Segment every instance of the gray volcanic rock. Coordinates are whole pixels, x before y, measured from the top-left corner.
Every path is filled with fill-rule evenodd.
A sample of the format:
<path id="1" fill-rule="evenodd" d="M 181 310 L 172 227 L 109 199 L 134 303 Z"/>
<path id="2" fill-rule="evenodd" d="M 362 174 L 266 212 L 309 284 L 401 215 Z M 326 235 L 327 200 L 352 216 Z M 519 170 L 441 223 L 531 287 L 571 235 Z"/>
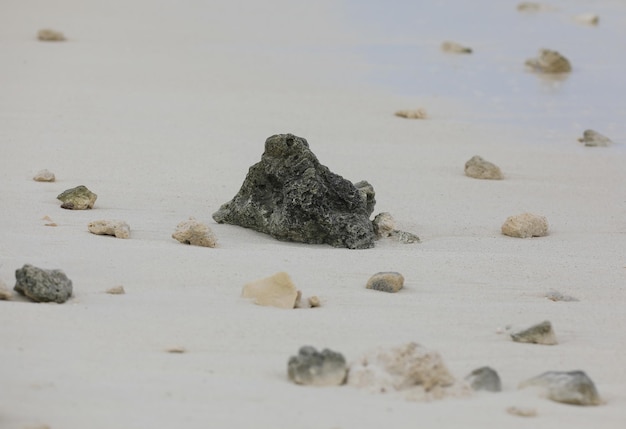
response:
<path id="1" fill-rule="evenodd" d="M 269 137 L 265 143 L 265 149 L 260 162 L 251 167 L 238 193 L 231 201 L 224 204 L 212 216 L 216 222 L 237 225 L 263 232 L 281 240 L 315 244 L 326 244 L 354 249 L 370 248 L 374 246 L 375 234 L 369 217 L 375 205 L 374 190 L 368 182 L 360 182 L 356 185 L 336 174 L 320 163 L 309 147 L 306 139 L 289 134 L 280 134 Z"/>
<path id="2" fill-rule="evenodd" d="M 485 366 L 474 370 L 464 379 L 469 383 L 473 390 L 479 391 L 480 390 L 494 392 L 499 392 L 502 390 L 501 383 L 498 373 L 494 369 Z"/>
<path id="3" fill-rule="evenodd" d="M 52 302 L 63 303 L 71 297 L 72 293 L 72 281 L 60 270 L 48 270 L 39 268 L 26 264 L 20 269 L 16 270 L 16 283 L 14 290 L 21 294 L 26 296 L 36 302 Z"/>
<path id="4" fill-rule="evenodd" d="M 297 384 L 324 386 L 340 385 L 344 383 L 347 372 L 347 367 L 345 358 L 339 353 L 326 349 L 319 352 L 313 347 L 309 346 L 305 346 L 300 348 L 298 355 L 290 358 L 288 362 L 288 378 Z"/>
<path id="5" fill-rule="evenodd" d="M 583 371 L 572 371 L 566 372 L 550 371 L 521 383 L 520 388 L 535 386 L 545 389 L 548 399 L 558 402 L 576 405 L 600 405 L 601 399 L 593 382 Z"/>

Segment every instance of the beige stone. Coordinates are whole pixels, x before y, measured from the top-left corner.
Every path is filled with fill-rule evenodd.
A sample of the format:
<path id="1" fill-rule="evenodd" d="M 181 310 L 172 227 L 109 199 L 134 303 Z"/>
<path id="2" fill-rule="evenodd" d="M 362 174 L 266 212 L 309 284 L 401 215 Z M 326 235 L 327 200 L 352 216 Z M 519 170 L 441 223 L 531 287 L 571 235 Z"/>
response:
<path id="1" fill-rule="evenodd" d="M 587 13 L 583 14 L 575 15 L 574 20 L 577 22 L 584 25 L 595 26 L 599 24 L 599 17 L 597 14 L 591 13 Z"/>
<path id="2" fill-rule="evenodd" d="M 37 35 L 38 40 L 43 41 L 54 41 L 56 42 L 61 41 L 65 41 L 66 39 L 63 33 L 52 29 L 40 29 Z"/>
<path id="3" fill-rule="evenodd" d="M 105 292 L 108 294 L 119 295 L 125 294 L 125 290 L 123 286 L 121 285 L 109 289 Z"/>
<path id="4" fill-rule="evenodd" d="M 5 283 L 1 280 L 0 281 L 0 300 L 10 300 L 12 297 L 12 293 Z"/>
<path id="5" fill-rule="evenodd" d="M 308 298 L 308 300 L 309 306 L 312 308 L 320 307 L 321 306 L 321 302 L 318 296 L 312 296 Z"/>
<path id="6" fill-rule="evenodd" d="M 46 169 L 42 170 L 40 170 L 33 178 L 34 181 L 43 182 L 54 182 L 56 178 L 55 177 L 54 173 L 53 173 Z"/>
<path id="7" fill-rule="evenodd" d="M 409 110 L 400 110 L 395 112 L 395 116 L 396 116 L 409 119 L 424 119 L 428 117 L 426 110 L 422 108 L 417 108 L 419 109 Z"/>
<path id="8" fill-rule="evenodd" d="M 252 299 L 255 304 L 263 306 L 270 306 L 287 309 L 294 309 L 298 295 L 298 291 L 288 274 L 285 272 L 279 272 L 272 276 L 251 282 L 247 284 L 243 287 L 242 296 L 245 298 Z"/>
<path id="9" fill-rule="evenodd" d="M 441 50 L 448 53 L 472 53 L 472 49 L 455 42 L 449 41 L 444 41 L 441 46 Z"/>
<path id="10" fill-rule="evenodd" d="M 537 416 L 537 412 L 535 408 L 521 407 L 511 406 L 506 409 L 507 413 L 511 414 L 512 415 L 523 417 L 535 417 Z"/>
<path id="11" fill-rule="evenodd" d="M 481 157 L 476 155 L 465 163 L 465 174 L 469 177 L 480 179 L 495 180 L 503 180 L 503 175 L 499 167 Z"/>
<path id="12" fill-rule="evenodd" d="M 521 238 L 540 237 L 548 235 L 548 223 L 545 217 L 529 213 L 525 213 L 518 215 L 509 217 L 504 223 L 501 228 L 502 234 L 513 237 Z"/>
<path id="13" fill-rule="evenodd" d="M 92 234 L 101 235 L 107 235 L 114 236 L 118 238 L 126 239 L 130 237 L 130 227 L 126 222 L 118 220 L 99 220 L 88 223 L 88 229 Z"/>
<path id="14" fill-rule="evenodd" d="M 404 278 L 401 273 L 395 272 L 380 272 L 373 275 L 368 281 L 366 285 L 366 289 L 371 289 L 379 291 L 394 293 L 398 291 L 403 288 L 404 282 Z"/>
<path id="15" fill-rule="evenodd" d="M 189 219 L 178 224 L 175 231 L 172 235 L 173 238 L 182 243 L 198 246 L 213 248 L 217 246 L 217 240 L 213 232 L 209 226 L 196 220 L 195 218 L 191 217 Z"/>

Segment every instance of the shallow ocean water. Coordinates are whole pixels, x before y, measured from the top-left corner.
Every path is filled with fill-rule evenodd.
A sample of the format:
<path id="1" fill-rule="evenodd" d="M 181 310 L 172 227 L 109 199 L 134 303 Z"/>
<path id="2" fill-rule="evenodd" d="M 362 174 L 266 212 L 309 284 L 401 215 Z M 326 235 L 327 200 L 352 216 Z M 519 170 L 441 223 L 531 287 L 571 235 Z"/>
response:
<path id="1" fill-rule="evenodd" d="M 472 2 L 445 0 L 426 2 L 391 1 L 387 2 L 349 0 L 345 5 L 346 21 L 364 42 L 350 48 L 351 54 L 360 56 L 369 66 L 366 78 L 369 82 L 395 94 L 410 97 L 438 97 L 461 100 L 469 111 L 468 120 L 575 133 L 591 128 L 607 135 L 615 141 L 626 141 L 626 132 L 623 119 L 626 113 L 626 3 L 617 1 L 558 1 L 544 2 L 550 9 L 538 12 L 518 12 L 517 1 L 480 0 Z M 525 60 L 536 56 L 541 48 L 557 50 L 570 60 L 574 71 L 563 76 L 542 75 L 531 72 L 524 67 Z M 440 46 L 446 39 L 473 48 L 472 54 L 448 54 L 441 51 Z M 600 16 L 599 26 L 589 26 L 578 23 L 573 17 L 585 13 L 594 13 Z"/>

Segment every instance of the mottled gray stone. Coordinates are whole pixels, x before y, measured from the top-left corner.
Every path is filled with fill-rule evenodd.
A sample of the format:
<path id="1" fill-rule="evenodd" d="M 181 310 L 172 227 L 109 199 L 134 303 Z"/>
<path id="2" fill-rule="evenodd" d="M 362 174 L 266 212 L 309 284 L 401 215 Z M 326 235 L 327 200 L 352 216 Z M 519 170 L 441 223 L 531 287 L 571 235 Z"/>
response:
<path id="1" fill-rule="evenodd" d="M 469 177 L 478 179 L 497 180 L 503 180 L 503 175 L 499 167 L 477 155 L 466 162 L 465 167 L 465 174 Z"/>
<path id="2" fill-rule="evenodd" d="M 300 348 L 298 355 L 290 358 L 288 362 L 288 376 L 290 380 L 297 384 L 324 386 L 342 385 L 346 378 L 347 370 L 346 359 L 339 353 L 326 349 L 319 352 L 313 347 L 309 346 L 305 346 Z"/>
<path id="3" fill-rule="evenodd" d="M 554 345 L 558 343 L 551 323 L 549 321 L 545 321 L 532 326 L 526 329 L 511 333 L 511 338 L 516 342 L 549 345 Z"/>
<path id="4" fill-rule="evenodd" d="M 86 187 L 83 184 L 74 188 L 68 189 L 57 196 L 57 198 L 64 203 L 60 206 L 65 209 L 78 210 L 92 209 L 97 198 L 96 194 L 92 192 Z"/>
<path id="5" fill-rule="evenodd" d="M 605 147 L 610 146 L 613 142 L 607 137 L 594 130 L 588 129 L 583 132 L 583 137 L 578 139 L 578 140 L 586 146 L 591 147 Z"/>
<path id="6" fill-rule="evenodd" d="M 277 239 L 313 244 L 329 244 L 333 246 L 360 249 L 373 247 L 375 238 L 372 222 L 368 219 L 375 205 L 374 189 L 366 182 L 353 183 L 332 172 L 320 163 L 309 147 L 307 140 L 288 133 L 269 137 L 265 143 L 265 149 L 260 162 L 251 167 L 237 195 L 230 201 L 221 206 L 213 215 L 214 221 L 250 228 L 270 235 Z"/>
<path id="7" fill-rule="evenodd" d="M 501 383 L 498 373 L 493 369 L 489 367 L 481 367 L 471 372 L 465 379 L 469 383 L 473 390 L 479 391 L 481 390 L 493 392 L 499 392 L 502 390 Z"/>
<path id="8" fill-rule="evenodd" d="M 400 273 L 396 272 L 380 272 L 373 275 L 368 281 L 366 285 L 366 289 L 371 289 L 379 291 L 394 293 L 398 291 L 403 288 L 404 281 L 404 277 Z"/>
<path id="9" fill-rule="evenodd" d="M 528 59 L 525 64 L 535 72 L 551 74 L 555 74 L 571 72 L 572 69 L 569 60 L 556 51 L 547 49 L 541 49 L 537 58 Z"/>
<path id="10" fill-rule="evenodd" d="M 52 302 L 63 303 L 71 297 L 72 293 L 72 281 L 59 269 L 50 270 L 38 268 L 26 263 L 21 269 L 16 270 L 16 283 L 14 290 L 23 295 L 37 302 Z"/>
<path id="11" fill-rule="evenodd" d="M 601 399 L 593 382 L 583 371 L 573 371 L 567 372 L 553 371 L 549 371 L 521 383 L 519 387 L 522 388 L 535 386 L 545 389 L 547 397 L 552 400 L 558 402 L 576 405 L 600 405 Z"/>

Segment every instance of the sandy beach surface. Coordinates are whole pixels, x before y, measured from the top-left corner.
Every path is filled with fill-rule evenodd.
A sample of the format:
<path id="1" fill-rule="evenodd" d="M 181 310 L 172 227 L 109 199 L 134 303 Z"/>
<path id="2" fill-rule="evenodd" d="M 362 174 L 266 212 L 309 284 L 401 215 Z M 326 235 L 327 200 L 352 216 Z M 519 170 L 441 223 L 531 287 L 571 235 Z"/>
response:
<path id="1" fill-rule="evenodd" d="M 550 10 L 521 14 L 513 1 L 437 2 L 427 6 L 347 1 L 153 1 L 3 0 L 0 9 L 0 280 L 12 291 L 16 270 L 26 264 L 63 270 L 73 282 L 74 296 L 64 304 L 35 304 L 16 294 L 0 304 L 0 428 L 328 428 L 621 428 L 626 427 L 626 311 L 626 129 L 624 125 L 626 5 L 618 1 L 552 1 Z M 322 164 L 351 181 L 368 180 L 376 190 L 376 212 L 391 212 L 399 228 L 421 236 L 419 245 L 381 239 L 372 250 L 353 250 L 278 241 L 249 229 L 215 223 L 210 215 L 237 193 L 250 166 L 260 160 L 267 136 L 287 132 L 306 138 Z M 502 392 L 413 402 L 395 394 L 375 394 L 349 386 L 317 387 L 295 385 L 287 379 L 287 360 L 304 345 L 335 350 L 351 362 L 369 350 L 416 342 L 440 353 L 452 374 L 460 380 L 479 366 L 492 366 L 502 378 Z M 582 370 L 593 380 L 604 403 L 597 406 L 573 406 L 548 400 L 533 389 L 518 389 L 518 383 L 544 372 Z M 321 308 L 286 310 L 255 305 L 241 297 L 243 284 L 284 270 L 305 295 L 318 295 Z M 524 68 L 524 62 L 543 48 L 557 49 L 572 61 L 573 72 L 561 79 L 540 77 Z M 529 239 L 505 237 L 499 229 L 506 218 L 528 211 L 548 218 L 549 236 Z M 170 238 L 178 223 L 192 216 L 210 226 L 219 240 L 216 249 L 184 245 Z M 559 345 L 516 344 L 506 333 L 507 326 L 528 326 L 546 320 L 553 324 Z M 62 210 L 57 194 L 83 184 L 99 196 L 92 210 Z M 464 163 L 477 154 L 501 167 L 505 180 L 478 180 L 464 176 Z M 398 271 L 405 277 L 405 287 L 395 295 L 364 289 L 368 278 L 379 271 Z M 131 227 L 130 239 L 90 235 L 87 224 L 98 219 L 124 219 Z M 590 127 L 614 140 L 610 147 L 585 147 L 576 140 Z M 438 47 L 448 38 L 473 47 L 471 55 L 445 54 Z M 65 42 L 40 42 L 35 36 L 44 27 L 64 32 Z M 425 108 L 429 118 L 413 121 L 394 116 L 395 110 Z M 599 26 L 583 26 L 572 17 L 589 11 L 600 15 Z M 40 183 L 31 178 L 42 168 L 55 172 L 56 182 Z M 550 290 L 575 297 L 577 301 L 553 301 L 545 297 Z M 509 407 L 535 410 L 534 418 L 507 414 Z M 108 295 L 105 290 L 123 285 L 125 295 Z"/>

